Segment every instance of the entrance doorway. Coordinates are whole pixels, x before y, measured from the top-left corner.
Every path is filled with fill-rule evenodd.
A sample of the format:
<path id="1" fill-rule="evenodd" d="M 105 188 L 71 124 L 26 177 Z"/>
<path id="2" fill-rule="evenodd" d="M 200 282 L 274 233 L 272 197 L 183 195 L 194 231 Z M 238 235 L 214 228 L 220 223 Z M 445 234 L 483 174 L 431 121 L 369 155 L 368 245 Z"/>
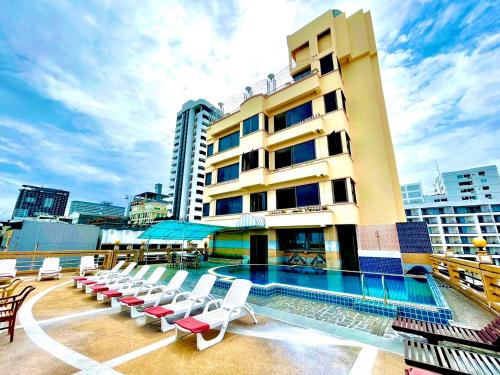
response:
<path id="1" fill-rule="evenodd" d="M 358 249 L 357 244 L 356 229 L 356 225 L 337 225 L 336 227 L 340 251 L 341 263 L 341 269 L 344 270 L 355 271 L 359 271 Z"/>
<path id="2" fill-rule="evenodd" d="M 268 264 L 268 235 L 250 235 L 250 264 Z"/>

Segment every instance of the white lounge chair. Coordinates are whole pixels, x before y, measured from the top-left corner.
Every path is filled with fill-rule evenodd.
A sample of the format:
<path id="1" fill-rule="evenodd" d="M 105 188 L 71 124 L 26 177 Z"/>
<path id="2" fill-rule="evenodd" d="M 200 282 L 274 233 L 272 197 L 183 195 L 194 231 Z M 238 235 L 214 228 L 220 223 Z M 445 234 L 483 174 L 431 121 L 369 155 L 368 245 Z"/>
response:
<path id="1" fill-rule="evenodd" d="M 90 286 L 120 277 L 125 277 L 129 275 L 136 266 L 138 264 L 132 261 L 127 267 L 120 272 L 114 273 L 107 273 L 103 275 L 97 276 L 97 275 L 89 277 L 84 280 L 77 280 L 77 287 L 79 287 L 87 293 L 90 293 Z"/>
<path id="2" fill-rule="evenodd" d="M 102 293 L 104 297 L 103 300 L 110 299 L 111 305 L 112 307 L 116 307 L 120 306 L 119 299 L 123 297 L 134 295 L 140 288 L 144 287 L 143 292 L 145 293 L 151 290 L 159 289 L 163 286 L 159 282 L 161 278 L 166 270 L 164 267 L 157 267 L 153 272 L 146 280 L 139 280 L 127 283 L 124 287 L 116 290 L 111 289 Z"/>
<path id="3" fill-rule="evenodd" d="M 111 270 L 99 270 L 95 275 L 90 277 L 78 276 L 73 278 L 74 286 L 78 287 L 76 288 L 81 288 L 81 286 L 80 282 L 88 279 L 92 280 L 104 277 L 106 275 L 118 274 L 120 268 L 126 263 L 123 260 L 118 262 L 117 263 Z"/>
<path id="4" fill-rule="evenodd" d="M 11 278 L 15 278 L 17 272 L 16 265 L 16 259 L 4 259 L 0 260 L 0 278 L 7 278 L 7 277 Z"/>
<path id="5" fill-rule="evenodd" d="M 56 278 L 60 279 L 62 268 L 60 265 L 60 259 L 58 258 L 45 258 L 43 262 L 42 266 L 39 271 L 37 280 L 40 281 L 44 278 Z"/>
<path id="6" fill-rule="evenodd" d="M 251 280 L 235 279 L 232 284 L 223 300 L 213 300 L 207 303 L 202 314 L 188 317 L 175 321 L 176 334 L 176 338 L 181 338 L 194 332 L 197 336 L 197 349 L 201 351 L 222 341 L 227 328 L 230 321 L 237 319 L 245 315 L 250 314 L 255 324 L 257 323 L 253 310 L 246 302 L 248 296 L 252 285 Z M 221 327 L 219 334 L 214 338 L 210 340 L 205 340 L 201 333 L 220 327 Z M 217 308 L 210 311 L 212 305 L 218 306 Z"/>
<path id="7" fill-rule="evenodd" d="M 83 256 L 80 261 L 79 272 L 80 276 L 84 277 L 87 272 L 99 271 L 98 270 L 98 265 L 94 260 L 94 256 Z"/>
<path id="8" fill-rule="evenodd" d="M 194 288 L 191 292 L 184 292 L 176 294 L 172 302 L 166 305 L 160 306 L 156 303 L 153 307 L 149 307 L 143 310 L 146 316 L 146 324 L 160 319 L 161 325 L 161 330 L 163 333 L 176 327 L 172 321 L 182 315 L 185 318 L 189 316 L 193 310 L 203 308 L 213 298 L 210 293 L 216 280 L 216 275 L 204 274 L 198 281 Z M 186 299 L 179 301 L 181 297 Z"/>
<path id="9" fill-rule="evenodd" d="M 145 315 L 144 308 L 155 304 L 157 305 L 171 300 L 175 295 L 181 291 L 181 287 L 188 275 L 188 272 L 183 270 L 179 270 L 174 275 L 167 285 L 163 285 L 158 288 L 150 288 L 147 286 L 142 286 L 135 292 L 133 296 L 120 298 L 119 302 L 121 307 L 121 311 L 126 311 L 130 309 L 131 318 L 136 318 Z"/>
<path id="10" fill-rule="evenodd" d="M 144 265 L 132 276 L 126 276 L 122 277 L 118 276 L 116 277 L 110 278 L 104 282 L 96 284 L 90 286 L 92 296 L 93 295 L 97 295 L 97 300 L 102 301 L 104 297 L 102 293 L 110 289 L 118 289 L 122 288 L 127 284 L 134 281 L 142 280 L 151 267 L 150 265 Z"/>

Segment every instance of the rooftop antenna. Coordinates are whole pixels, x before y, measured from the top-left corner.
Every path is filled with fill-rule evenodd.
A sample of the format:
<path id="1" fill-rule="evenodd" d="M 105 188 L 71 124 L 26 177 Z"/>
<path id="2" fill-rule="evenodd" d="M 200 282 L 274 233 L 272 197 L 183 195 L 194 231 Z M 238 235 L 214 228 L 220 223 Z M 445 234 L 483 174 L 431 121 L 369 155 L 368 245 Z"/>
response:
<path id="1" fill-rule="evenodd" d="M 218 104 L 220 111 L 220 112 L 223 117 L 224 113 L 224 104 L 223 102 L 219 102 Z"/>
<path id="2" fill-rule="evenodd" d="M 246 99 L 250 98 L 253 94 L 252 93 L 252 88 L 250 86 L 246 86 L 248 87 L 245 87 L 245 99 Z"/>
<path id="3" fill-rule="evenodd" d="M 276 91 L 276 84 L 275 75 L 273 74 L 268 74 L 267 87 L 267 92 L 268 94 L 272 92 Z"/>

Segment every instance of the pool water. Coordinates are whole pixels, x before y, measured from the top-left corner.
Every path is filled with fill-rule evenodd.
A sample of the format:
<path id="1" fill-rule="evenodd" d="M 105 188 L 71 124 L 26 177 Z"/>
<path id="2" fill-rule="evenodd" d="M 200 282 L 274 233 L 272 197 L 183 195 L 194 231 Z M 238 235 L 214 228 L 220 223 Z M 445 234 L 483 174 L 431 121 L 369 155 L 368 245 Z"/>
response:
<path id="1" fill-rule="evenodd" d="M 335 292 L 357 295 L 363 295 L 362 291 L 361 274 L 356 272 L 330 270 L 299 266 L 250 265 L 219 266 L 214 270 L 217 274 L 237 278 L 249 279 L 254 283 L 262 286 L 273 283 L 285 284 L 293 286 L 311 288 Z M 388 300 L 430 305 L 436 305 L 431 289 L 426 279 L 419 279 L 411 277 L 394 275 L 384 275 Z M 384 299 L 384 292 L 381 274 L 364 273 L 364 296 Z"/>

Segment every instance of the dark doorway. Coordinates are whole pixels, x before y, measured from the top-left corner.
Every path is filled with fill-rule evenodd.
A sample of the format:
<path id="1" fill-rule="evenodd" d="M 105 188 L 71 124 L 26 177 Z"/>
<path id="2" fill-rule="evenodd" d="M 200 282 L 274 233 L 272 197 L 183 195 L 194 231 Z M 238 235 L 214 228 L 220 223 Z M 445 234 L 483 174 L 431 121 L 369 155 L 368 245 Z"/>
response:
<path id="1" fill-rule="evenodd" d="M 336 226 L 340 252 L 341 262 L 341 270 L 359 271 L 358 249 L 357 245 L 356 230 L 356 225 L 338 225 Z"/>
<path id="2" fill-rule="evenodd" d="M 268 235 L 250 235 L 250 264 L 267 264 L 268 260 Z"/>

